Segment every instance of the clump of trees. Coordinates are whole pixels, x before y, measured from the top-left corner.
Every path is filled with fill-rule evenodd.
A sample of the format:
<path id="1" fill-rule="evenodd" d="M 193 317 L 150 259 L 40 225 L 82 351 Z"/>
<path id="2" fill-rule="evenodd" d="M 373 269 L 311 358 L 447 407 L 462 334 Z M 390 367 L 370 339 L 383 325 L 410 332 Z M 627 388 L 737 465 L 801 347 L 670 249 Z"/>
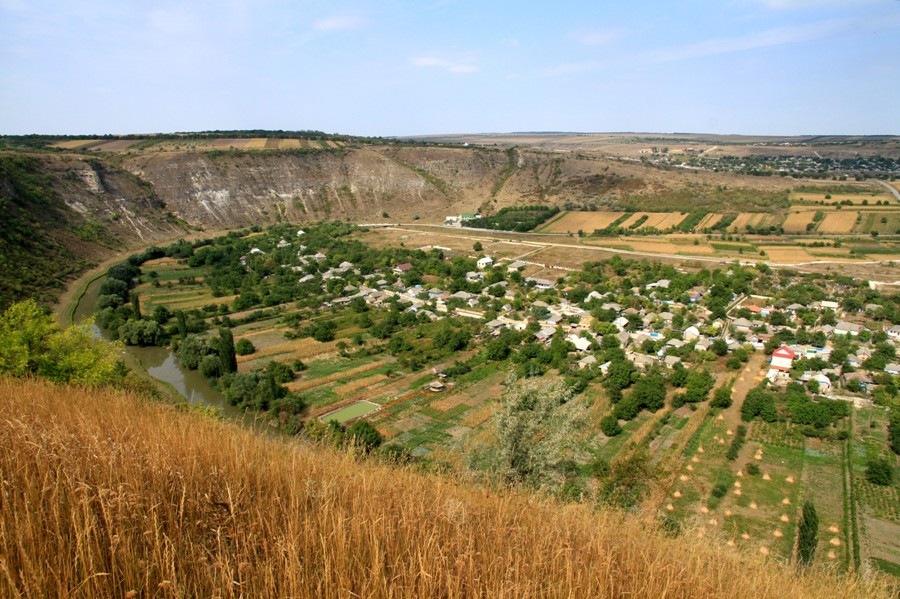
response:
<path id="1" fill-rule="evenodd" d="M 120 366 L 118 356 L 120 348 L 116 345 L 93 337 L 90 325 L 78 325 L 62 328 L 31 299 L 10 305 L 0 316 L 0 374 L 16 377 L 36 376 L 60 383 L 72 383 L 93 386 L 109 384 L 121 381 L 123 370 Z"/>
<path id="2" fill-rule="evenodd" d="M 499 210 L 496 214 L 469 220 L 465 224 L 469 227 L 486 229 L 525 232 L 533 229 L 560 211 L 557 206 L 522 206 L 520 207 L 506 207 Z"/>

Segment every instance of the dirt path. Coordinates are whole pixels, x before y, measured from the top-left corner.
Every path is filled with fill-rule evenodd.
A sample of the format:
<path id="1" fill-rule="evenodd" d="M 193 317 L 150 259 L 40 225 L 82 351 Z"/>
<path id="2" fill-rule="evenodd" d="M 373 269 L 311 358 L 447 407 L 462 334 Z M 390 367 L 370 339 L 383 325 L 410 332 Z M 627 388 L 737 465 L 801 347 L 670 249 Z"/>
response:
<path id="1" fill-rule="evenodd" d="M 724 418 L 727 424 L 728 428 L 733 429 L 740 423 L 740 414 L 743 403 L 749 391 L 758 386 L 764 378 L 764 374 L 761 369 L 766 362 L 766 356 L 760 352 L 754 352 L 747 363 L 741 371 L 732 388 L 732 406 L 722 412 Z"/>

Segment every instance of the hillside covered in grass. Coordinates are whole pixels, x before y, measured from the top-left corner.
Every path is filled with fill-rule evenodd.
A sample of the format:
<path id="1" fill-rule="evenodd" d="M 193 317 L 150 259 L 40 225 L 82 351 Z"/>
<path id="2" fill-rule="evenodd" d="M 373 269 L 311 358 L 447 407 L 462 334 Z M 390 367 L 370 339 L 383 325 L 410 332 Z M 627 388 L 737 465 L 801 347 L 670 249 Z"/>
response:
<path id="1" fill-rule="evenodd" d="M 488 491 L 409 469 L 362 461 L 353 456 L 273 437 L 120 392 L 85 390 L 32 381 L 0 379 L 0 538 L 1 596 L 168 597 L 540 597 L 888 597 L 890 590 L 849 578 L 834 578 L 820 572 L 801 577 L 774 561 L 743 556 L 711 540 L 699 544 L 689 531 L 682 538 L 666 538 L 632 518 L 518 494 Z"/>

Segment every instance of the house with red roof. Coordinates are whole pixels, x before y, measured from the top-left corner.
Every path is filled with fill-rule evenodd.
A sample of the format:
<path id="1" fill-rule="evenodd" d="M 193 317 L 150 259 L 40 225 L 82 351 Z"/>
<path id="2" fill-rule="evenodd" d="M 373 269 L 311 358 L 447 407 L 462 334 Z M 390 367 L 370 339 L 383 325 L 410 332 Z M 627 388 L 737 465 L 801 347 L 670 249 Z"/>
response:
<path id="1" fill-rule="evenodd" d="M 796 353 L 787 346 L 783 344 L 772 353 L 771 368 L 786 371 L 790 371 L 792 367 L 792 360 L 796 357 Z"/>

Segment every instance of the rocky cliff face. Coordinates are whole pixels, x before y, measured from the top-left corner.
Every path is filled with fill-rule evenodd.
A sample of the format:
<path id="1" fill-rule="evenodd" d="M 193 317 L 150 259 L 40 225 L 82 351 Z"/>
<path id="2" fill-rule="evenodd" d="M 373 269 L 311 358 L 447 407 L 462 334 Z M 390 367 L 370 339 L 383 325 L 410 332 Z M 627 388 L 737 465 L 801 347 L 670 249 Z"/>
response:
<path id="1" fill-rule="evenodd" d="M 420 219 L 425 222 L 441 222 L 446 215 L 464 212 L 491 211 L 510 204 L 562 204 L 588 192 L 600 197 L 625 179 L 607 174 L 610 164 L 539 152 L 433 147 L 365 146 L 316 151 L 163 153 L 136 156 L 125 160 L 123 167 L 150 184 L 170 211 L 191 224 L 217 229 L 268 223 L 280 219 L 296 221 L 338 218 L 365 223 Z M 598 187 L 596 177 L 606 182 Z"/>
<path id="2" fill-rule="evenodd" d="M 163 151 L 114 154 L 0 152 L 0 203 L 10 209 L 0 228 L 0 255 L 6 268 L 5 298 L 29 295 L 34 288 L 58 288 L 65 278 L 83 269 L 87 263 L 113 252 L 163 242 L 200 230 L 218 230 L 268 224 L 281 220 L 296 222 L 326 219 L 343 219 L 365 224 L 417 220 L 438 224 L 447 215 L 478 211 L 491 212 L 508 205 L 530 204 L 562 205 L 589 197 L 601 203 L 628 181 L 631 191 L 642 184 L 638 178 L 617 176 L 608 162 L 559 153 L 513 149 L 461 148 L 385 144 L 297 150 L 249 151 Z"/>

